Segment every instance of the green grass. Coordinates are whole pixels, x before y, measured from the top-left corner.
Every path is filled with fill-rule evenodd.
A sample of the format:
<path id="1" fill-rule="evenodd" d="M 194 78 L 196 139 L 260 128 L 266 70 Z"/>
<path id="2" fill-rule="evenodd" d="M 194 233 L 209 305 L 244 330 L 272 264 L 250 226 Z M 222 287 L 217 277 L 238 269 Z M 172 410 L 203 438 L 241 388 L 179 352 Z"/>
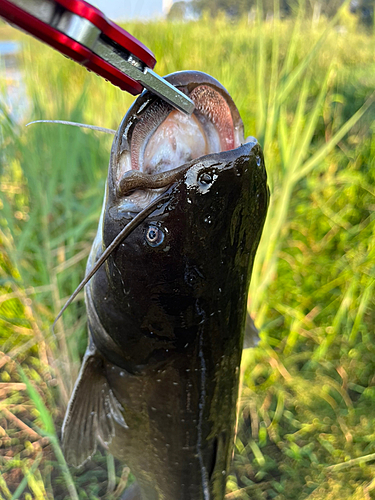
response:
<path id="1" fill-rule="evenodd" d="M 375 357 L 374 352 L 375 214 L 375 108 L 373 104 L 375 83 L 375 39 L 358 31 L 347 11 L 342 13 L 343 31 L 323 19 L 316 25 L 302 18 L 278 21 L 276 1 L 275 20 L 231 23 L 222 17 L 191 23 L 131 23 L 126 28 L 155 51 L 160 75 L 183 69 L 197 69 L 212 74 L 229 90 L 243 117 L 246 134 L 256 136 L 264 149 L 272 197 L 269 214 L 255 264 L 248 305 L 262 334 L 259 347 L 245 352 L 241 369 L 244 383 L 240 401 L 240 417 L 234 460 L 228 483 L 228 499 L 375 499 Z M 50 328 L 56 313 L 81 280 L 100 212 L 111 141 L 111 136 L 57 125 L 16 125 L 5 109 L 0 112 L 1 141 L 0 162 L 0 347 L 0 449 L 0 499 L 118 498 L 127 481 L 129 471 L 100 451 L 92 462 L 80 471 L 67 468 L 58 444 L 61 422 L 86 343 L 86 320 L 82 294 L 68 310 L 53 337 Z M 22 62 L 31 109 L 25 119 L 63 119 L 117 128 L 132 98 L 37 42 L 2 26 L 0 38 L 16 37 L 23 42 Z"/>

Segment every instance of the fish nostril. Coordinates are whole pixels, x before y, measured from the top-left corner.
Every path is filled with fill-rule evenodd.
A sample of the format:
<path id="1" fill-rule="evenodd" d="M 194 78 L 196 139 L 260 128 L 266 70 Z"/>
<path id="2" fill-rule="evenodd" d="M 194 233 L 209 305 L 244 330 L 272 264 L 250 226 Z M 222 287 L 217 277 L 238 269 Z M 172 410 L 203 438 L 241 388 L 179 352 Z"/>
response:
<path id="1" fill-rule="evenodd" d="M 199 181 L 201 184 L 208 185 L 212 183 L 213 181 L 212 175 L 208 173 L 202 173 L 199 177 Z"/>

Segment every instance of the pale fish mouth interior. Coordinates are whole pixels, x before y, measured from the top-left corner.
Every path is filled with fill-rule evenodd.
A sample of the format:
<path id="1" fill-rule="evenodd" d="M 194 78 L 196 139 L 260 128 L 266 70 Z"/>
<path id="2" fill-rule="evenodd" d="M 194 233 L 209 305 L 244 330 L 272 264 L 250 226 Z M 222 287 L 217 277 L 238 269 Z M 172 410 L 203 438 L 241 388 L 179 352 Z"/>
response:
<path id="1" fill-rule="evenodd" d="M 207 85 L 196 86 L 189 96 L 195 103 L 196 109 L 192 115 L 188 116 L 176 110 L 172 110 L 161 101 L 157 101 L 147 109 L 141 119 L 134 127 L 130 143 L 130 151 L 123 151 L 115 175 L 117 186 L 124 174 L 130 170 L 136 170 L 150 174 L 155 174 L 171 170 L 184 164 L 208 154 L 234 149 L 244 143 L 243 130 L 241 124 L 234 124 L 232 114 L 226 100 L 218 91 Z M 138 189 L 127 196 L 123 197 L 121 205 L 126 209 L 141 209 L 148 205 L 155 197 L 166 189 Z"/>
<path id="2" fill-rule="evenodd" d="M 220 151 L 220 141 L 217 131 L 213 130 L 210 137 L 207 136 L 202 125 L 195 115 L 188 116 L 178 111 L 172 111 L 152 135 L 145 148 L 140 168 L 144 173 L 157 173 L 170 170 L 176 167 L 207 154 Z"/>

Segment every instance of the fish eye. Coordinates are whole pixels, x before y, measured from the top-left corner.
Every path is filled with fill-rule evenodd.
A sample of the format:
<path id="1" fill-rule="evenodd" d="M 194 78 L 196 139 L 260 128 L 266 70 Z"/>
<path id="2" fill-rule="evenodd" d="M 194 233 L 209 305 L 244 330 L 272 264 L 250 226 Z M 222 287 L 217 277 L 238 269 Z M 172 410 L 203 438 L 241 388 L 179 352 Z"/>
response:
<path id="1" fill-rule="evenodd" d="M 213 180 L 212 174 L 205 172 L 199 176 L 199 182 L 204 185 L 207 185 L 212 184 Z"/>
<path id="2" fill-rule="evenodd" d="M 155 247 L 160 245 L 164 240 L 164 234 L 162 230 L 156 226 L 152 225 L 151 225 L 147 228 L 145 237 L 146 241 L 151 247 Z"/>

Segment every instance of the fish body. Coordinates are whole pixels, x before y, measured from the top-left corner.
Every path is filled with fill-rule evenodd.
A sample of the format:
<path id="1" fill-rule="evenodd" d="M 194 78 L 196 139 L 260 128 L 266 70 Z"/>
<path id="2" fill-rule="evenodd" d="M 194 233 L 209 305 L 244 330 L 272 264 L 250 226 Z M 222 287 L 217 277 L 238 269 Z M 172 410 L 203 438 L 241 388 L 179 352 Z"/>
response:
<path id="1" fill-rule="evenodd" d="M 67 461 L 78 466 L 95 451 L 97 441 L 102 442 L 114 456 L 126 462 L 136 477 L 142 500 L 223 500 L 225 492 L 225 483 L 233 445 L 239 377 L 248 290 L 253 262 L 265 219 L 268 203 L 268 192 L 262 150 L 254 139 L 244 144 L 241 120 L 231 98 L 216 80 L 200 72 L 183 72 L 166 77 L 196 101 L 196 116 L 188 122 L 154 96 L 146 92 L 138 99 L 125 117 L 116 135 L 112 149 L 106 192 L 101 220 L 88 263 L 89 271 L 105 249 L 133 217 L 159 196 L 159 201 L 155 208 L 122 242 L 92 278 L 85 290 L 88 318 L 89 344 L 67 413 L 63 429 L 63 445 Z M 166 187 L 160 187 L 160 178 L 154 189 L 140 185 L 127 194 L 123 187 L 132 169 L 161 176 L 180 165 L 184 165 Z M 175 140 L 181 132 L 199 138 L 179 151 Z"/>

